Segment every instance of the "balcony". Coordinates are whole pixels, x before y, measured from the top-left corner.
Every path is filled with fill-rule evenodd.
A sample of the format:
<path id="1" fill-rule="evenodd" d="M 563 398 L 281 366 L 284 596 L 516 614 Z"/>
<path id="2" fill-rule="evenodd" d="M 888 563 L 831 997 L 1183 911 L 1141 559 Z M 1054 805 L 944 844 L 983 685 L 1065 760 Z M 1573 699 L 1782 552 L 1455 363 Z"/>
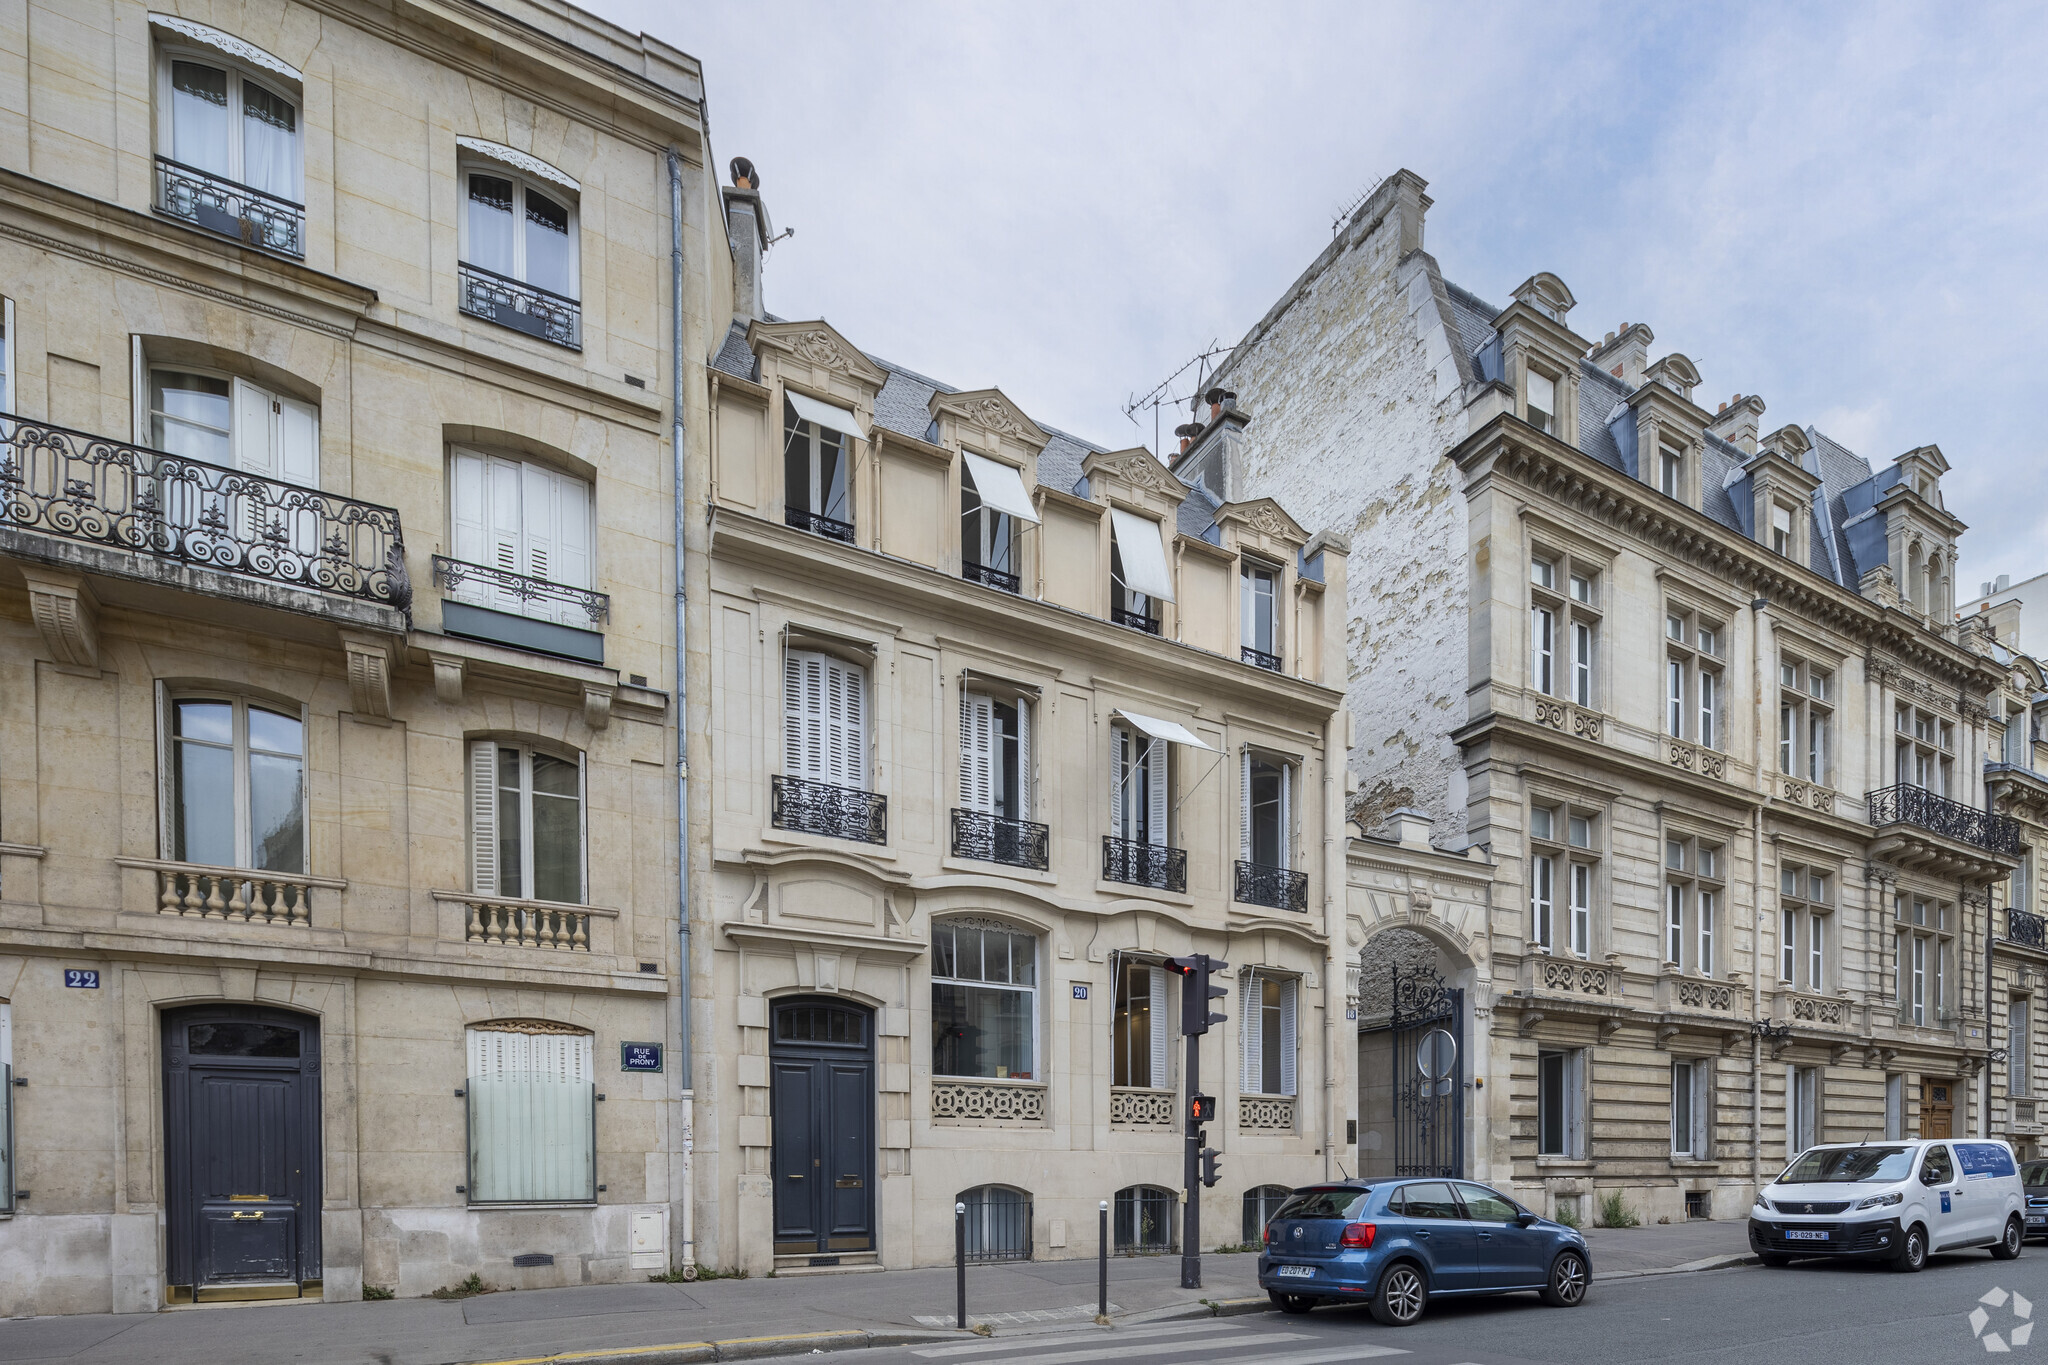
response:
<path id="1" fill-rule="evenodd" d="M 855 529 L 852 523 L 838 520 L 801 509 L 786 506 L 784 514 L 785 524 L 793 528 L 853 545 L 855 539 Z"/>
<path id="2" fill-rule="evenodd" d="M 882 795 L 789 776 L 772 776 L 771 824 L 778 829 L 881 845 L 887 842 L 887 799 Z"/>
<path id="3" fill-rule="evenodd" d="M 1045 824 L 1009 819 L 985 812 L 955 808 L 952 812 L 952 854 L 957 857 L 1043 871 L 1048 868 L 1049 827 Z"/>
<path id="4" fill-rule="evenodd" d="M 1160 634 L 1161 628 L 1158 620 L 1148 615 L 1113 607 L 1110 620 L 1115 624 L 1156 636 Z"/>
<path id="5" fill-rule="evenodd" d="M 1147 887 L 1179 894 L 1185 894 L 1187 854 L 1184 849 L 1105 836 L 1103 840 L 1103 880 Z"/>
<path id="6" fill-rule="evenodd" d="M 962 578 L 1012 594 L 1019 594 L 1021 587 L 1020 577 L 1016 574 L 988 566 L 971 563 L 962 563 Z"/>
<path id="7" fill-rule="evenodd" d="M 1293 1133 L 1295 1126 L 1295 1098 L 1291 1096 L 1252 1094 L 1240 1094 L 1239 1099 L 1238 1129 L 1243 1134 L 1274 1134 Z"/>
<path id="8" fill-rule="evenodd" d="M 1306 912 L 1308 879 L 1304 872 L 1238 860 L 1235 865 L 1236 872 L 1235 901 L 1298 912 Z"/>
<path id="9" fill-rule="evenodd" d="M 117 858 L 118 865 L 154 872 L 157 884 L 156 910 L 159 914 L 243 924 L 309 929 L 313 924 L 313 890 L 339 892 L 347 887 L 343 880 L 267 870 L 221 867 L 158 860 Z M 325 913 L 326 927 L 334 928 L 332 904 Z"/>
<path id="10" fill-rule="evenodd" d="M 433 581 L 443 593 L 443 629 L 449 634 L 509 645 L 514 648 L 603 664 L 603 636 L 600 629 L 608 620 L 609 598 L 604 593 L 436 555 L 432 559 Z"/>
<path id="11" fill-rule="evenodd" d="M 0 533 L 29 532 L 122 552 L 108 565 L 81 565 L 127 576 L 162 579 L 162 573 L 136 573 L 132 555 L 268 583 L 315 590 L 401 610 L 410 609 L 412 590 L 406 574 L 399 514 L 388 508 L 142 447 L 0 414 Z"/>
<path id="12" fill-rule="evenodd" d="M 588 906 L 487 895 L 436 891 L 435 898 L 462 907 L 464 941 L 473 944 L 586 954 L 592 952 L 593 919 L 614 919 L 617 912 Z"/>
<path id="13" fill-rule="evenodd" d="M 1281 672 L 1283 667 L 1280 655 L 1263 651 L 1250 646 L 1242 646 L 1241 651 L 1242 662 L 1264 670 L 1277 673 Z"/>
<path id="14" fill-rule="evenodd" d="M 580 351 L 580 302 L 484 268 L 464 262 L 458 264 L 459 306 L 461 313 L 485 320 L 568 349 Z"/>
<path id="15" fill-rule="evenodd" d="M 157 207 L 163 214 L 254 247 L 303 260 L 303 206 L 161 156 L 156 157 Z"/>
<path id="16" fill-rule="evenodd" d="M 1869 822 L 1876 828 L 1903 825 L 2003 857 L 2016 858 L 2020 852 L 2020 831 L 2016 821 L 1962 804 L 1917 785 L 1900 784 L 1870 792 L 1866 798 Z"/>
<path id="17" fill-rule="evenodd" d="M 2012 944 L 2041 951 L 2048 951 L 2048 918 L 2016 907 L 2007 909 L 2007 925 L 2005 939 Z"/>

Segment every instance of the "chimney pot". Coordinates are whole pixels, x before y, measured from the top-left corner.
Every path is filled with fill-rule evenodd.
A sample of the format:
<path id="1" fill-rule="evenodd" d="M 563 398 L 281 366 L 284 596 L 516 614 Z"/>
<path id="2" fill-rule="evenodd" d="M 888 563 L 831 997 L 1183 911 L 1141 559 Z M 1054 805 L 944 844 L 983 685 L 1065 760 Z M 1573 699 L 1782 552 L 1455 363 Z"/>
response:
<path id="1" fill-rule="evenodd" d="M 1181 437 L 1179 444 L 1179 452 L 1185 456 L 1191 445 L 1191 439 L 1186 437 Z"/>
<path id="2" fill-rule="evenodd" d="M 730 170 L 732 181 L 735 187 L 741 189 L 758 189 L 760 181 L 755 168 L 747 157 L 734 157 L 730 163 Z"/>
<path id="3" fill-rule="evenodd" d="M 1618 333 L 1610 331 L 1605 334 L 1602 344 L 1604 346 L 1612 343 Z"/>
<path id="4" fill-rule="evenodd" d="M 1727 402 L 1723 402 L 1717 406 L 1717 415 L 1721 413 L 1725 413 L 1729 405 Z"/>

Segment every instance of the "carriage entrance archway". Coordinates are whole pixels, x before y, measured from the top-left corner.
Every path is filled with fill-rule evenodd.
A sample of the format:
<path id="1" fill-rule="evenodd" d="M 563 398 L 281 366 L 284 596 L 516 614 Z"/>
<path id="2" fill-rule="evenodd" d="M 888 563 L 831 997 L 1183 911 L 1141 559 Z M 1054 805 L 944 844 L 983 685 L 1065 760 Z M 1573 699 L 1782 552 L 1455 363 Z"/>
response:
<path id="1" fill-rule="evenodd" d="M 1438 1176 L 1461 1179 L 1465 1174 L 1465 1100 L 1470 1069 L 1465 993 L 1448 979 L 1434 944 L 1424 936 L 1407 930 L 1388 930 L 1368 944 L 1362 959 L 1358 1059 L 1360 1122 L 1358 1156 L 1361 1177 Z"/>

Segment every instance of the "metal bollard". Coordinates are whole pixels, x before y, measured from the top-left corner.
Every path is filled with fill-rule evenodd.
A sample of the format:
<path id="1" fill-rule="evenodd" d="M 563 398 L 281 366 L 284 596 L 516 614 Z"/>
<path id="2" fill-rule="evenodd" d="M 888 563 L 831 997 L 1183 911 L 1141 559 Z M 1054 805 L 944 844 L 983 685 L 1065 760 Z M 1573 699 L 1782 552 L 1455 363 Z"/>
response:
<path id="1" fill-rule="evenodd" d="M 964 1202 L 956 1202 L 955 1208 L 956 1220 L 956 1316 L 958 1329 L 963 1330 L 967 1329 L 966 1298 L 966 1230 L 965 1221 L 966 1207 Z"/>
<path id="2" fill-rule="evenodd" d="M 1107 1200 L 1099 1202 L 1098 1277 L 1098 1318 L 1108 1317 L 1107 1275 L 1110 1244 L 1110 1204 Z"/>

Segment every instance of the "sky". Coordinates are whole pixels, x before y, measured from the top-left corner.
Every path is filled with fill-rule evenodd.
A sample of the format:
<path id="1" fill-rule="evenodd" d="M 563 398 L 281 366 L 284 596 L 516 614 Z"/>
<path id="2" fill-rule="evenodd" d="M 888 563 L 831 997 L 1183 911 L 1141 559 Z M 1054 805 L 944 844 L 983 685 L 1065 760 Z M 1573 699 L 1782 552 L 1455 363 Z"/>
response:
<path id="1" fill-rule="evenodd" d="M 703 60 L 713 154 L 753 160 L 779 241 L 764 268 L 767 310 L 785 318 L 824 317 L 862 349 L 964 389 L 998 385 L 1036 419 L 1111 448 L 1154 444 L 1153 414 L 1123 411 L 1201 351 L 1240 339 L 1330 240 L 1333 217 L 1386 174 L 1405 166 L 1430 182 L 1425 244 L 1449 279 L 1500 305 L 1534 272 L 1555 272 L 1579 300 L 1569 323 L 1589 341 L 1632 321 L 1698 365 L 1706 408 L 1740 392 L 1764 397 L 1763 429 L 1812 424 L 1881 467 L 1902 452 L 1932 442 L 1949 458 L 1945 505 L 1967 523 L 1955 593 L 1964 602 L 1983 580 L 2048 571 L 2048 418 L 2040 372 L 2048 306 L 2048 7 L 1992 4 L 1257 4 L 721 4 L 583 0 L 603 16 L 671 43 Z"/>

